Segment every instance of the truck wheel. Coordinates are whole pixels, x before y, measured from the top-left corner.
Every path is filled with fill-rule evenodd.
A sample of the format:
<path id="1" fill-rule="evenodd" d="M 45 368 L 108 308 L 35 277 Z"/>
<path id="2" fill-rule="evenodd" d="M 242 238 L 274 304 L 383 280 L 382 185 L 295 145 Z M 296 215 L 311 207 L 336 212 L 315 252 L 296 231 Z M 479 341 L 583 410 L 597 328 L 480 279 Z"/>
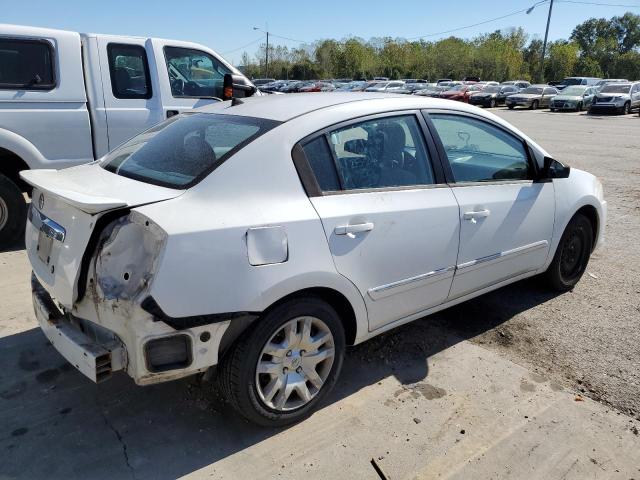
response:
<path id="1" fill-rule="evenodd" d="M 281 304 L 256 321 L 255 326 L 236 342 L 222 359 L 218 376 L 219 385 L 229 404 L 239 413 L 250 421 L 263 426 L 278 427 L 297 422 L 310 414 L 321 399 L 329 393 L 335 384 L 342 366 L 345 348 L 344 328 L 336 311 L 327 303 L 316 297 L 301 297 Z"/>
<path id="2" fill-rule="evenodd" d="M 3 174 L 0 174 L 0 249 L 4 249 L 12 246 L 17 243 L 23 234 L 26 220 L 26 203 L 22 193 L 16 184 Z"/>
<path id="3" fill-rule="evenodd" d="M 581 278 L 587 267 L 592 248 L 593 240 L 593 226 L 587 217 L 581 214 L 576 214 L 571 220 L 567 226 L 562 236 L 551 264 L 545 274 L 549 282 L 554 289 L 560 291 L 567 291 L 572 289 Z"/>

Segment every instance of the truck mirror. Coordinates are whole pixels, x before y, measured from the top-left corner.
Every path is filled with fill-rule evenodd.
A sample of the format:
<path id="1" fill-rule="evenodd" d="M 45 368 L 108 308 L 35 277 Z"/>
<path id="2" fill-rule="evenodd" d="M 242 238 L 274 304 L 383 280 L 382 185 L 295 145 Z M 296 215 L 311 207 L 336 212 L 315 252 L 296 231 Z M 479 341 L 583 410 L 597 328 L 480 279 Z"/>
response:
<path id="1" fill-rule="evenodd" d="M 256 92 L 256 88 L 248 82 L 248 81 L 244 76 L 227 73 L 224 77 L 223 86 L 223 100 L 229 100 L 233 98 L 246 97 L 250 97 Z"/>

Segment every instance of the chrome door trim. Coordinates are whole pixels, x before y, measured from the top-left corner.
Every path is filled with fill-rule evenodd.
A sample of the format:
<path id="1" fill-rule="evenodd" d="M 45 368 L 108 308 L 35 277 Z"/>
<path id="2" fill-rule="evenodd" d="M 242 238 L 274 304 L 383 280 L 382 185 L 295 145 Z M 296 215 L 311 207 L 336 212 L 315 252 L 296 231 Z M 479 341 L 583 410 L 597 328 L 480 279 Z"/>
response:
<path id="1" fill-rule="evenodd" d="M 39 211 L 31 203 L 31 205 L 28 211 L 28 218 L 37 230 L 42 232 L 49 237 L 60 242 L 64 242 L 66 235 L 66 229 Z"/>
<path id="2" fill-rule="evenodd" d="M 511 257 L 528 253 L 544 248 L 548 247 L 549 243 L 547 240 L 542 240 L 537 242 L 494 254 L 469 261 L 457 265 L 457 270 L 463 270 L 473 266 L 500 259 L 501 260 L 507 259 Z"/>
<path id="3" fill-rule="evenodd" d="M 439 279 L 440 276 L 455 270 L 456 266 L 449 266 L 426 273 L 404 279 L 394 282 L 369 289 L 367 292 L 370 298 L 375 301 L 412 288 L 417 288 L 413 284 L 427 280 Z"/>

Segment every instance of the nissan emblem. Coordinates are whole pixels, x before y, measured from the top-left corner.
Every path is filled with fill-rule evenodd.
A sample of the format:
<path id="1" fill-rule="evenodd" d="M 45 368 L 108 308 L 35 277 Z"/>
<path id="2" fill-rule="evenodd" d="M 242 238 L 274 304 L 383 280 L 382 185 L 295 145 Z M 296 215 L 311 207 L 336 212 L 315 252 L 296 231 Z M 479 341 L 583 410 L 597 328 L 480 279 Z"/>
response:
<path id="1" fill-rule="evenodd" d="M 44 195 L 41 193 L 39 196 L 38 201 L 38 205 L 40 210 L 42 210 L 44 206 Z"/>

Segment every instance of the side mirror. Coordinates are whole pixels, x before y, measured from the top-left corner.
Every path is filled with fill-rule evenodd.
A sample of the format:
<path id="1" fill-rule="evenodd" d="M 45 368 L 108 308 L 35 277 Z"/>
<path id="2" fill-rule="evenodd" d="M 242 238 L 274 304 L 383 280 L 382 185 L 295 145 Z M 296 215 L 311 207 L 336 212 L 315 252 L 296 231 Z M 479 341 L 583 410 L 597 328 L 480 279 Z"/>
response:
<path id="1" fill-rule="evenodd" d="M 257 90 L 255 86 L 251 85 L 245 77 L 241 75 L 229 74 L 225 74 L 223 84 L 223 100 L 229 100 L 233 98 L 248 97 L 252 96 Z"/>
<path id="2" fill-rule="evenodd" d="M 548 179 L 561 178 L 568 178 L 570 174 L 570 167 L 566 166 L 554 159 L 550 157 L 544 157 L 544 165 L 542 170 L 540 173 L 540 179 L 544 180 Z"/>
<path id="3" fill-rule="evenodd" d="M 359 155 L 364 155 L 366 152 L 366 141 L 363 139 L 353 139 L 345 142 L 343 147 L 344 151 L 352 153 Z"/>

